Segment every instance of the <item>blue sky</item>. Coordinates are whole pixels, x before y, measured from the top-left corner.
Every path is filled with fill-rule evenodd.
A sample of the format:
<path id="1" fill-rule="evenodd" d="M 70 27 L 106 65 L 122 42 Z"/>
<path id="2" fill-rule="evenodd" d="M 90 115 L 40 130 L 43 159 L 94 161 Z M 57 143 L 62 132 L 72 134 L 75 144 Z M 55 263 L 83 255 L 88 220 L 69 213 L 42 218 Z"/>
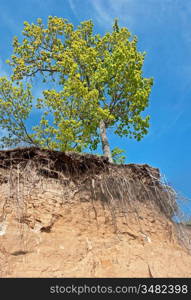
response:
<path id="1" fill-rule="evenodd" d="M 154 77 L 154 84 L 150 98 L 150 105 L 147 111 L 151 116 L 151 126 L 148 135 L 139 142 L 125 138 L 115 137 L 110 130 L 109 135 L 112 149 L 116 146 L 126 150 L 127 156 L 126 163 L 145 163 L 159 168 L 166 177 L 168 182 L 185 196 L 191 199 L 191 185 L 190 181 L 191 173 L 191 58 L 191 1 L 187 0 L 40 0 L 0 0 L 0 32 L 1 36 L 0 49 L 0 76 L 9 74 L 10 70 L 4 61 L 11 56 L 13 35 L 22 38 L 23 21 L 34 22 L 40 17 L 45 23 L 49 15 L 66 18 L 77 26 L 83 20 L 92 19 L 95 25 L 95 32 L 102 34 L 112 29 L 113 18 L 118 17 L 120 26 L 125 26 L 138 37 L 138 49 L 147 52 L 144 67 L 144 76 L 149 77 Z"/>

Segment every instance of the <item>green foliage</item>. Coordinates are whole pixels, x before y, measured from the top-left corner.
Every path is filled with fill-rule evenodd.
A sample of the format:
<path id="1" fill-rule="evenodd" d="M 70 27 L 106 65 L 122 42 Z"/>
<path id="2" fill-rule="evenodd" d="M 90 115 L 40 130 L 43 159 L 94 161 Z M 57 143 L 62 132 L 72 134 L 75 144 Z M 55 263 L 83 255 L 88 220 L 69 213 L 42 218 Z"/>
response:
<path id="1" fill-rule="evenodd" d="M 120 28 L 116 19 L 111 33 L 106 33 L 102 38 L 99 34 L 93 35 L 93 21 L 84 21 L 75 29 L 66 19 L 49 16 L 47 26 L 43 25 L 42 20 L 38 19 L 36 24 L 24 22 L 23 39 L 20 43 L 16 36 L 13 41 L 14 53 L 8 62 L 12 68 L 11 83 L 4 78 L 0 83 L 1 96 L 0 113 L 0 122 L 11 134 L 8 138 L 10 144 L 15 143 L 22 139 L 27 142 L 54 149 L 82 151 L 85 147 L 95 150 L 100 141 L 98 128 L 101 120 L 105 122 L 107 128 L 115 125 L 115 134 L 140 140 L 148 131 L 149 123 L 149 115 L 144 118 L 140 115 L 148 105 L 148 100 L 153 80 L 142 76 L 142 69 L 145 53 L 137 52 L 137 38 L 132 36 L 127 28 Z M 33 127 L 31 134 L 27 134 L 24 124 L 31 110 L 32 102 L 30 87 L 24 88 L 22 82 L 28 78 L 35 77 L 44 84 L 43 97 L 36 100 L 36 109 L 43 112 L 39 124 Z M 55 82 L 57 89 L 46 88 L 51 81 Z M 6 81 L 8 92 L 4 95 L 3 86 L 3 80 Z M 6 118 L 4 119 L 3 112 L 6 107 Z M 15 93 L 20 94 L 16 98 Z"/>
<path id="2" fill-rule="evenodd" d="M 32 107 L 32 96 L 30 91 L 30 87 L 28 84 L 24 90 L 24 88 L 22 83 L 20 81 L 19 85 L 15 86 L 3 76 L 0 80 L 0 123 L 2 129 L 6 130 L 7 135 L 1 138 L 0 140 L 2 147 L 9 147 L 13 145 L 17 145 L 21 140 L 25 142 L 30 144 L 34 144 L 35 142 L 30 134 L 28 134 L 26 129 L 25 122 L 28 117 Z"/>
<path id="3" fill-rule="evenodd" d="M 127 158 L 123 155 L 121 154 L 126 152 L 125 151 L 117 147 L 116 147 L 112 150 L 112 154 L 113 162 L 117 164 L 124 164 L 125 162 L 125 158 Z"/>

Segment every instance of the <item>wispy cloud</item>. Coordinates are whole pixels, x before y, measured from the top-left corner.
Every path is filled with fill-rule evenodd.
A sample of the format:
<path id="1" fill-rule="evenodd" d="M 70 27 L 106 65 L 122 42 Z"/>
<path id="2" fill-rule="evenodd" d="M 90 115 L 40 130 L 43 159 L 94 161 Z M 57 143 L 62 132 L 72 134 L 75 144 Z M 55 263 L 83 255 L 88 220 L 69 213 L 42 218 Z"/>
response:
<path id="1" fill-rule="evenodd" d="M 95 12 L 94 16 L 101 25 L 105 28 L 110 27 L 112 23 L 114 18 L 119 17 L 120 25 L 124 26 L 128 25 L 131 30 L 142 24 L 145 26 L 147 26 L 143 20 L 143 19 L 147 19 L 148 26 L 150 26 L 150 22 L 155 22 L 152 24 L 167 22 L 168 18 L 180 18 L 183 23 L 186 16 L 190 18 L 191 2 L 187 1 L 177 0 L 129 0 L 88 0 L 92 7 Z M 77 0 L 69 0 L 71 3 L 71 8 L 72 6 L 76 8 L 75 3 L 77 3 Z"/>
<path id="2" fill-rule="evenodd" d="M 75 16 L 77 16 L 78 17 L 76 4 L 74 0 L 68 0 L 69 2 L 70 7 Z"/>
<path id="3" fill-rule="evenodd" d="M 119 1 L 113 0 L 108 0 L 102 1 L 104 0 L 98 0 L 94 1 L 90 0 L 92 6 L 95 11 L 95 15 L 97 20 L 103 27 L 107 28 L 111 28 L 111 24 L 113 23 L 114 18 L 119 17 L 120 19 L 120 24 L 123 26 L 127 18 L 127 13 L 128 5 L 133 1 L 131 0 L 117 0 Z M 129 14 L 128 17 L 128 21 L 133 24 L 133 19 Z"/>
<path id="4" fill-rule="evenodd" d="M 92 3 L 96 13 L 98 22 L 102 24 L 103 25 L 107 26 L 111 24 L 113 19 L 112 15 L 111 14 L 109 9 L 109 11 L 104 8 L 103 5 L 103 1 L 101 0 L 96 0 L 98 1 L 93 1 L 93 3 Z"/>

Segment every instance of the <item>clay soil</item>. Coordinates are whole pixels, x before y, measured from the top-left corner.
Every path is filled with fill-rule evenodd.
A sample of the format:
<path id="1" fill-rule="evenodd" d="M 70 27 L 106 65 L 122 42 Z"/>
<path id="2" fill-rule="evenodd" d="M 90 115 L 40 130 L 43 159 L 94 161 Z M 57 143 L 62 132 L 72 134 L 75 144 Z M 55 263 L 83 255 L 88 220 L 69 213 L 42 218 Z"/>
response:
<path id="1" fill-rule="evenodd" d="M 177 224 L 172 221 L 172 216 L 179 213 L 174 193 L 168 187 L 161 183 L 159 170 L 146 165 L 140 165 L 132 164 L 120 166 L 108 163 L 107 158 L 86 154 L 66 153 L 44 150 L 37 148 L 19 148 L 0 152 L 0 277 L 191 277 L 191 261 L 190 248 L 191 232 L 190 227 Z"/>

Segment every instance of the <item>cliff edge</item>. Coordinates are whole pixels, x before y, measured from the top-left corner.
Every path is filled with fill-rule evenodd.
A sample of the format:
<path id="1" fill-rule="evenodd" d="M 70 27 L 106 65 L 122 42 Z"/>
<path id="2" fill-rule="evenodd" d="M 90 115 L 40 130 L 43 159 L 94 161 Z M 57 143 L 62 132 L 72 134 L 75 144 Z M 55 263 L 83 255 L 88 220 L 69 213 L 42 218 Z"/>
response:
<path id="1" fill-rule="evenodd" d="M 173 217 L 181 214 L 177 205 L 175 192 L 167 185 L 162 182 L 159 170 L 148 165 L 140 165 L 136 164 L 120 165 L 110 164 L 106 158 L 88 154 L 66 153 L 31 147 L 0 151 L 0 277 L 191 277 L 191 262 L 190 247 L 191 231 L 189 226 L 183 226 L 172 221 Z"/>

